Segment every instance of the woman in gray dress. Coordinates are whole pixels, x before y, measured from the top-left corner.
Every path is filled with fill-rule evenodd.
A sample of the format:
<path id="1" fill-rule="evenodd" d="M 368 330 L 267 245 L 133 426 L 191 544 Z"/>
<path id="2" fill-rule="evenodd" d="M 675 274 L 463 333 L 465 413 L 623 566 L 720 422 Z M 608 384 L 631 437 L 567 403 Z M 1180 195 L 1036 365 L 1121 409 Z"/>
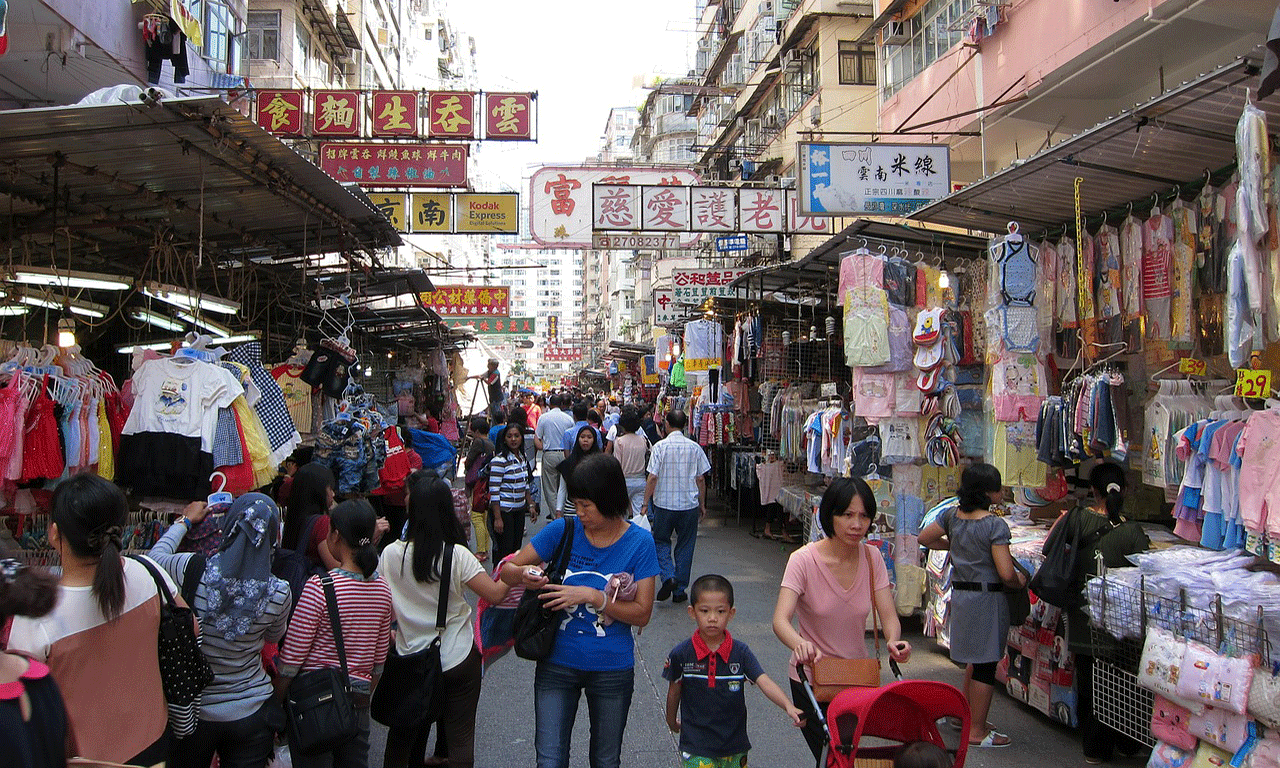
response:
<path id="1" fill-rule="evenodd" d="M 920 532 L 919 543 L 931 549 L 949 550 L 952 570 L 952 594 L 950 610 L 951 659 L 966 666 L 964 691 L 969 704 L 971 717 L 968 739 L 971 746 L 1006 747 L 1011 740 L 988 725 L 987 718 L 994 690 L 996 666 L 1005 652 L 1009 620 L 1008 605 L 1003 593 L 1005 587 L 1023 587 L 1026 579 L 1015 567 L 1009 549 L 1011 535 L 1007 523 L 990 511 L 990 506 L 1001 499 L 1003 492 L 1001 474 L 990 464 L 975 464 L 966 468 L 962 474 L 957 504 Z"/>

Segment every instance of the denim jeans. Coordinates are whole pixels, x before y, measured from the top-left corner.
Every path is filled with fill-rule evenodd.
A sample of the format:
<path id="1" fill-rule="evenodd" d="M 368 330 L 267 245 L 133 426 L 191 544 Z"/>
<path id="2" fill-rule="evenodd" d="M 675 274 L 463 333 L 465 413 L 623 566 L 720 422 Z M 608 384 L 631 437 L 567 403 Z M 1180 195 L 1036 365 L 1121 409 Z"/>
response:
<path id="1" fill-rule="evenodd" d="M 654 504 L 651 509 L 650 516 L 657 557 L 661 572 L 661 582 L 674 577 L 676 584 L 675 594 L 684 594 L 689 586 L 692 563 L 701 511 L 697 508 L 686 510 L 666 510 Z M 673 565 L 671 539 L 674 531 L 676 540 Z"/>
<path id="2" fill-rule="evenodd" d="M 268 725 L 265 710 L 270 706 L 280 706 L 266 702 L 252 715 L 238 720 L 218 722 L 200 719 L 194 732 L 187 737 L 175 739 L 168 764 L 174 768 L 208 768 L 216 752 L 222 768 L 264 768 L 273 754 L 274 734 Z"/>
<path id="3" fill-rule="evenodd" d="M 572 731 L 581 695 L 585 692 L 590 718 L 589 768 L 619 768 L 621 749 L 634 687 L 634 669 L 607 671 L 583 671 L 542 661 L 537 663 L 535 675 L 535 744 L 537 768 L 568 768 Z"/>

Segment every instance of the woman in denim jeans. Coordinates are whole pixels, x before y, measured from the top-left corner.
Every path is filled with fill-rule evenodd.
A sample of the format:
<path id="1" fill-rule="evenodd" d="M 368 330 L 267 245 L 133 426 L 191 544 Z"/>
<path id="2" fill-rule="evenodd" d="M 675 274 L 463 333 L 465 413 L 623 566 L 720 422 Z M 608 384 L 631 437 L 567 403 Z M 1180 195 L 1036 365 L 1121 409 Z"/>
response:
<path id="1" fill-rule="evenodd" d="M 627 521 L 629 502 L 624 474 L 616 457 L 592 453 L 566 477 L 569 498 L 576 503 L 577 516 L 558 519 L 549 524 L 503 567 L 501 576 L 507 584 L 546 589 L 542 596 L 548 609 L 566 612 L 550 657 L 537 663 L 535 676 L 536 768 L 568 768 L 573 725 L 581 696 L 585 692 L 591 721 L 589 760 L 590 768 L 617 768 L 634 685 L 634 644 L 631 627 L 644 627 L 651 618 L 658 564 L 651 534 Z M 573 542 L 563 585 L 549 585 L 543 573 L 567 526 L 572 526 Z M 619 600 L 605 589 L 611 575 L 629 572 L 638 588 L 633 600 Z"/>

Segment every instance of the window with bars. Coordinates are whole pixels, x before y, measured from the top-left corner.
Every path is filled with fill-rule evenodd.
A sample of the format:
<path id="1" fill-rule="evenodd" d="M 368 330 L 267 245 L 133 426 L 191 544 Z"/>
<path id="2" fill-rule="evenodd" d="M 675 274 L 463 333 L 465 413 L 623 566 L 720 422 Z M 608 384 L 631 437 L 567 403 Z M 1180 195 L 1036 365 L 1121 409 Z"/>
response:
<path id="1" fill-rule="evenodd" d="M 843 85 L 857 85 L 872 86 L 876 85 L 876 55 L 874 45 L 870 44 L 861 44 L 850 41 L 839 41 L 839 82 Z"/>

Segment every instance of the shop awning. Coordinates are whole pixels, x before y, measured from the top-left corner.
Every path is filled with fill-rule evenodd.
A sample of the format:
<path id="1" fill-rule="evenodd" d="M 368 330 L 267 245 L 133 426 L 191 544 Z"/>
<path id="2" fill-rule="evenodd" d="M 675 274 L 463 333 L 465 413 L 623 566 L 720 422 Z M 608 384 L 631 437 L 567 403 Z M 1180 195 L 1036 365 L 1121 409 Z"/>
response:
<path id="1" fill-rule="evenodd" d="M 626 362 L 635 361 L 648 354 L 653 354 L 654 350 L 652 345 L 643 345 L 620 341 L 609 341 L 607 349 L 602 358 L 606 360 L 618 360 Z"/>
<path id="2" fill-rule="evenodd" d="M 1242 58 L 1176 88 L 914 212 L 910 219 L 993 233 L 1005 231 L 1008 222 L 1015 221 L 1031 236 L 1069 224 L 1075 218 L 1074 179 L 1082 177 L 1081 204 L 1085 214 L 1109 211 L 1122 217 L 1130 204 L 1138 208 L 1151 208 L 1155 196 L 1176 192 L 1179 185 L 1202 184 L 1208 176 L 1231 169 L 1235 162 L 1235 129 L 1245 102 L 1246 89 L 1256 85 L 1258 70 L 1254 61 Z M 1273 121 L 1280 118 L 1280 99 L 1258 104 Z"/>
<path id="3" fill-rule="evenodd" d="M 830 280 L 830 290 L 835 291 L 835 276 L 838 270 L 840 254 L 865 243 L 872 248 L 883 245 L 887 248 L 899 246 L 913 253 L 919 251 L 931 258 L 942 255 L 958 258 L 974 258 L 984 253 L 987 247 L 986 239 L 958 233 L 947 232 L 881 219 L 860 218 L 804 256 L 786 263 L 763 265 L 752 268 L 732 283 L 730 287 L 747 287 L 751 296 L 759 296 L 762 286 L 764 293 L 796 293 L 798 289 L 809 290 Z"/>
<path id="4" fill-rule="evenodd" d="M 54 242 L 65 260 L 68 247 L 77 268 L 137 271 L 148 259 L 148 247 L 160 237 L 180 252 L 200 253 L 206 269 L 220 264 L 267 263 L 326 253 L 365 254 L 368 262 L 376 262 L 375 251 L 402 242 L 390 222 L 362 195 L 353 194 L 302 156 L 218 98 L 171 99 L 154 106 L 126 103 L 0 111 L 0 210 L 13 211 L 12 232 L 26 239 L 30 252 L 47 252 Z"/>

